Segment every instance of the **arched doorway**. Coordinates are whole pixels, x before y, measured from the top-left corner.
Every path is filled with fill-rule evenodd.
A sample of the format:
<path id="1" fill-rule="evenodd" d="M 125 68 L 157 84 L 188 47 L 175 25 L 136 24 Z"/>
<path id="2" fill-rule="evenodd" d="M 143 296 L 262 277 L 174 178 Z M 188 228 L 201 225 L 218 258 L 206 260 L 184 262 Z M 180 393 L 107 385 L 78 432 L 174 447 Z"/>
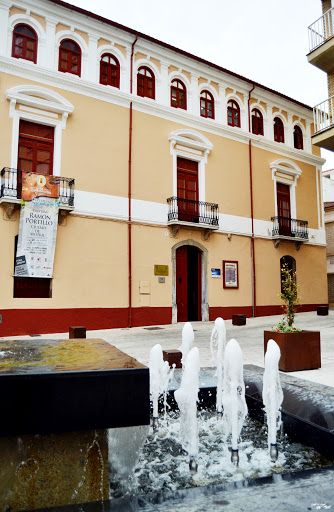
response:
<path id="1" fill-rule="evenodd" d="M 177 321 L 195 321 L 202 320 L 202 251 L 197 247 L 193 245 L 183 245 L 176 249 L 176 267 L 175 271 L 176 289 L 176 297 Z"/>

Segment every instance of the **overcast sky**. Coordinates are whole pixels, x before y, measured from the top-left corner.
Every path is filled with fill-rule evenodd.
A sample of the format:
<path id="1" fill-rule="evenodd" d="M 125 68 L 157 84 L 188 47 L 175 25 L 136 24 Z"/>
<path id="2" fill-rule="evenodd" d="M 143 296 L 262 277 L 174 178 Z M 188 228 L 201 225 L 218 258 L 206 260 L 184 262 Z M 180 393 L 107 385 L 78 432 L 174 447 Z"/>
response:
<path id="1" fill-rule="evenodd" d="M 67 0 L 72 3 L 188 51 L 312 106 L 328 98 L 326 74 L 307 63 L 308 43 L 308 26 L 321 16 L 321 0 L 144 0 Z M 324 168 L 334 168 L 334 155 L 324 151 L 323 156 L 328 160 Z"/>

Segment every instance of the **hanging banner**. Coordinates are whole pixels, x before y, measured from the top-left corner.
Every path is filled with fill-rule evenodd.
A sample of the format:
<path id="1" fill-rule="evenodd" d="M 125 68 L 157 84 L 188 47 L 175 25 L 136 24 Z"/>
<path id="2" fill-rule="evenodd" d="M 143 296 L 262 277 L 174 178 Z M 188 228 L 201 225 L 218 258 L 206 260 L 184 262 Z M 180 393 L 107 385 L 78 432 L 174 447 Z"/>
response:
<path id="1" fill-rule="evenodd" d="M 30 277 L 51 278 L 53 274 L 53 266 L 57 231 L 58 221 L 58 213 L 59 203 L 57 199 L 59 195 L 58 184 L 52 182 L 52 176 L 34 175 L 34 179 L 30 179 L 33 173 L 23 173 L 22 180 L 22 198 L 31 198 L 28 200 L 24 201 L 21 207 L 18 242 L 15 263 L 15 270 L 14 275 L 18 277 Z"/>

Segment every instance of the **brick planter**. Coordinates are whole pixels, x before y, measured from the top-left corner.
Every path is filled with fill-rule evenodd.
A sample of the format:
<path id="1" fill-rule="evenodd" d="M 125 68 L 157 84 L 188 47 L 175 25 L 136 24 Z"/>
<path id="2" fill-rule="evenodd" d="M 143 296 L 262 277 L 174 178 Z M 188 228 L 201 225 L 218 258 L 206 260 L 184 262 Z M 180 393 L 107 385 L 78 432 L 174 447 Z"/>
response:
<path id="1" fill-rule="evenodd" d="M 267 343 L 269 339 L 273 339 L 279 346 L 281 351 L 281 358 L 279 364 L 279 370 L 287 372 L 316 369 L 321 368 L 320 332 L 316 331 L 303 331 L 299 332 L 285 333 L 270 331 L 264 331 L 264 354 L 266 351 Z"/>

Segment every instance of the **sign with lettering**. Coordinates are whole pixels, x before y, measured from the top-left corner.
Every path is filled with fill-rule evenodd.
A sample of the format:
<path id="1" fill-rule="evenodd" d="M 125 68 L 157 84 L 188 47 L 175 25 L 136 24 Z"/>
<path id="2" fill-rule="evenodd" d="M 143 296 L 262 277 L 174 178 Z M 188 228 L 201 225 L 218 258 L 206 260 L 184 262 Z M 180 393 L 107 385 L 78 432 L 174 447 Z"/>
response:
<path id="1" fill-rule="evenodd" d="M 154 275 L 157 276 L 168 276 L 169 274 L 169 269 L 168 265 L 154 265 Z"/>
<path id="2" fill-rule="evenodd" d="M 220 278 L 221 276 L 221 269 L 219 268 L 211 268 L 211 277 L 214 278 Z"/>
<path id="3" fill-rule="evenodd" d="M 238 271 L 238 261 L 228 261 L 224 260 L 223 263 L 223 284 L 224 288 L 238 288 L 239 286 Z"/>
<path id="4" fill-rule="evenodd" d="M 53 274 L 53 266 L 58 220 L 58 200 L 46 197 L 36 197 L 32 200 L 24 203 L 21 208 L 20 219 L 18 242 L 16 254 L 14 275 L 20 277 L 30 277 L 51 278 Z"/>

